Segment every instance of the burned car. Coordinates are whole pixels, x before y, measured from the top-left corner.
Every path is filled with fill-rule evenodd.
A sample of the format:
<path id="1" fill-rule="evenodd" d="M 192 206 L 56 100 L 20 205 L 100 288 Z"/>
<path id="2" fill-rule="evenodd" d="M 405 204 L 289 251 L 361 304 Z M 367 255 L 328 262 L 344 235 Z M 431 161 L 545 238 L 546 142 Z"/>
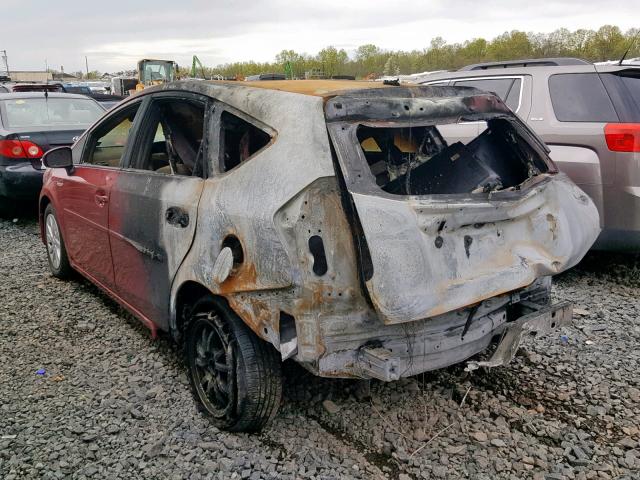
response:
<path id="1" fill-rule="evenodd" d="M 47 169 L 40 201 L 41 230 L 53 274 L 64 279 L 75 269 L 107 292 L 151 329 L 167 331 L 184 349 L 195 399 L 218 427 L 234 431 L 257 431 L 275 415 L 281 400 L 281 362 L 291 358 L 316 375 L 390 381 L 461 362 L 498 343 L 492 357 L 469 364 L 469 368 L 507 364 L 522 340 L 565 325 L 571 318 L 570 303 L 550 304 L 550 277 L 578 263 L 598 235 L 598 214 L 591 200 L 554 166 L 543 143 L 497 97 L 472 88 L 386 86 L 371 82 L 311 80 L 307 81 L 213 82 L 178 82 L 151 88 L 122 102 L 85 133 L 72 148 L 51 149 L 43 158 Z M 451 135 L 451 123 L 486 121 L 485 132 L 465 144 Z"/>

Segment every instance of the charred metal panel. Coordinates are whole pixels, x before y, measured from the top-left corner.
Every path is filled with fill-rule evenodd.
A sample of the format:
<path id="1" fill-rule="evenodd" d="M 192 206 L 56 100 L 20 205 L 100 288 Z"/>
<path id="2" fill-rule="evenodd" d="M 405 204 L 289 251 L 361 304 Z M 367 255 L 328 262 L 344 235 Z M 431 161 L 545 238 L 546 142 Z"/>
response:
<path id="1" fill-rule="evenodd" d="M 168 328 L 169 304 L 172 282 L 182 261 L 190 248 L 196 228 L 198 205 L 204 184 L 201 178 L 162 174 L 143 171 L 122 170 L 112 186 L 109 208 L 109 220 L 110 240 L 117 293 L 132 306 L 143 312 L 162 329 Z M 175 222 L 172 210 L 181 212 L 192 220 L 186 222 Z"/>
<path id="2" fill-rule="evenodd" d="M 448 98 L 415 98 L 403 91 L 385 101 L 378 97 L 391 94 L 384 91 L 355 92 L 336 97 L 328 101 L 326 109 L 330 132 L 340 164 L 370 251 L 373 273 L 366 283 L 372 303 L 385 323 L 390 324 L 415 321 L 465 307 L 496 295 L 529 285 L 538 277 L 558 273 L 576 264 L 594 242 L 599 231 L 598 213 L 591 200 L 564 175 L 532 172 L 530 178 L 517 187 L 484 193 L 458 193 L 416 196 L 391 195 L 377 186 L 357 140 L 356 131 L 360 122 L 368 126 L 409 125 L 431 125 L 457 118 L 502 118 L 509 121 L 518 133 L 541 158 L 547 158 L 546 149 L 514 115 L 504 112 L 504 106 L 495 96 L 485 94 L 468 97 L 474 90 L 452 88 Z M 387 105 L 386 110 L 377 106 L 381 102 Z"/>
<path id="3" fill-rule="evenodd" d="M 367 283 L 374 305 L 387 324 L 417 320 L 460 308 L 501 293 L 521 288 L 533 282 L 537 277 L 556 274 L 576 264 L 595 241 L 599 231 L 597 210 L 585 194 L 560 173 L 534 186 L 518 200 L 501 200 L 498 194 L 484 201 L 454 199 L 435 201 L 416 198 L 404 202 L 362 194 L 353 195 L 373 260 L 373 276 Z"/>
<path id="4" fill-rule="evenodd" d="M 184 282 L 192 280 L 207 286 L 213 293 L 224 296 L 237 314 L 260 336 L 279 346 L 279 320 L 281 310 L 294 317 L 297 333 L 297 357 L 315 361 L 323 352 L 318 319 L 324 311 L 337 312 L 347 316 L 356 304 L 364 304 L 360 294 L 349 225 L 341 206 L 321 98 L 246 88 L 232 88 L 216 85 L 204 85 L 204 91 L 272 128 L 276 132 L 272 143 L 236 168 L 208 179 L 202 195 L 195 243 L 175 281 L 175 290 Z M 219 284 L 214 281 L 213 267 L 223 245 L 224 238 L 234 235 L 242 245 L 243 261 L 236 266 L 225 281 Z M 321 236 L 325 254 L 326 272 L 321 276 L 313 271 L 314 257 L 309 248 L 309 239 L 314 236 Z"/>

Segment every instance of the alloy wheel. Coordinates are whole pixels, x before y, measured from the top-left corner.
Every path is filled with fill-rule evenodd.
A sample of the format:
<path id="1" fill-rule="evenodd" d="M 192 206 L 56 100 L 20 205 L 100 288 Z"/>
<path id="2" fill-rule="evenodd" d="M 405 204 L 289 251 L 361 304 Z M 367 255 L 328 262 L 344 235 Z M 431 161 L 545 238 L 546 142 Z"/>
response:
<path id="1" fill-rule="evenodd" d="M 47 250 L 53 267 L 57 270 L 60 266 L 61 258 L 61 243 L 59 227 L 53 214 L 49 214 L 46 219 L 45 225 Z"/>
<path id="2" fill-rule="evenodd" d="M 236 392 L 234 358 L 232 343 L 227 327 L 217 315 L 211 314 L 206 314 L 209 321 L 198 322 L 198 328 L 195 334 L 196 341 L 193 359 L 194 365 L 194 378 L 199 397 L 207 409 L 216 417 L 221 418 L 229 416 L 232 412 L 236 402 Z"/>

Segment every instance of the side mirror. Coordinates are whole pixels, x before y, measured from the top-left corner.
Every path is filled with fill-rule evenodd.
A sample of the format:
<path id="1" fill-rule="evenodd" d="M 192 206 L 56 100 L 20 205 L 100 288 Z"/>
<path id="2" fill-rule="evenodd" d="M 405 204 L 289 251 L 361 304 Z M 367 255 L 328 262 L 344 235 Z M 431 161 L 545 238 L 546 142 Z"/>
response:
<path id="1" fill-rule="evenodd" d="M 45 167 L 52 168 L 60 168 L 71 169 L 73 166 L 72 156 L 72 152 L 71 147 L 63 146 L 64 147 L 59 147 L 49 150 L 43 155 L 42 159 L 42 163 Z"/>

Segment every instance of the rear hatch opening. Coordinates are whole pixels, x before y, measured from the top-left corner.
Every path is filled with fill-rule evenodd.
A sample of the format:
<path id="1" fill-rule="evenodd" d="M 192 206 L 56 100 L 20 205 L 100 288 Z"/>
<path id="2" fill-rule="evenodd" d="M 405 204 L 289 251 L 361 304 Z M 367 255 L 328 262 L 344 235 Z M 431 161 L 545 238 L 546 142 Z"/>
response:
<path id="1" fill-rule="evenodd" d="M 344 194 L 343 203 L 350 219 L 363 290 L 383 322 L 393 324 L 421 320 L 470 306 L 500 294 L 524 288 L 539 278 L 556 274 L 576 264 L 594 242 L 599 232 L 599 218 L 593 202 L 554 165 L 543 142 L 496 96 L 468 87 L 419 86 L 348 91 L 325 101 L 325 116 L 330 137 L 335 150 L 336 169 Z"/>
<path id="2" fill-rule="evenodd" d="M 507 189 L 518 189 L 519 185 L 532 177 L 549 171 L 550 166 L 517 131 L 511 121 L 505 118 L 493 118 L 486 121 L 487 129 L 467 143 L 447 135 L 446 139 L 436 125 L 404 126 L 371 126 L 363 123 L 357 127 L 357 138 L 368 165 L 377 185 L 386 192 L 397 195 L 427 195 L 490 192 Z"/>

